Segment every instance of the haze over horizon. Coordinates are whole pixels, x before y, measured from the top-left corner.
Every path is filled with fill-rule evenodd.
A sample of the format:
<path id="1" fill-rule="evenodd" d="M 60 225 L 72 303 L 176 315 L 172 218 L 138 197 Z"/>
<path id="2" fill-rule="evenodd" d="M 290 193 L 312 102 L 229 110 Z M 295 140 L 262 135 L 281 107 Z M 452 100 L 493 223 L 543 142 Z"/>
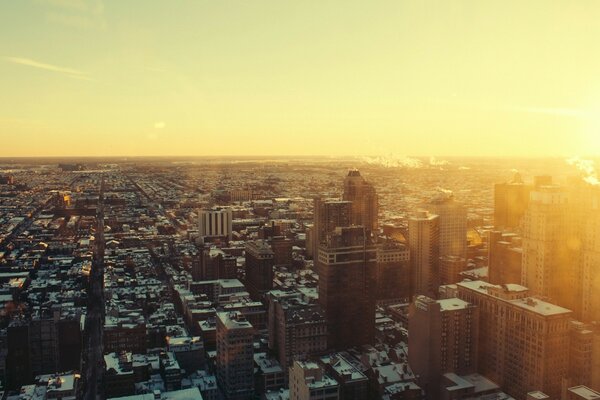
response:
<path id="1" fill-rule="evenodd" d="M 32 0 L 0 4 L 0 157 L 37 156 L 198 156 L 278 155 L 412 156 L 592 156 L 600 154 L 600 56 L 596 49 L 600 35 L 600 2 L 588 1 L 386 1 L 367 3 L 357 1 L 295 2 L 258 1 L 137 2 L 89 0 Z"/>

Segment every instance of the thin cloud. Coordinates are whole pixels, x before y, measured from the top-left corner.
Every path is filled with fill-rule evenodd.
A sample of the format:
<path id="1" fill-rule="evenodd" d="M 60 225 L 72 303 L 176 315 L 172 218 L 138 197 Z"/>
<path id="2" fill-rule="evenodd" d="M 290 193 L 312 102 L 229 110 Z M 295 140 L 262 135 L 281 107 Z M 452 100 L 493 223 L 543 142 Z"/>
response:
<path id="1" fill-rule="evenodd" d="M 535 107 L 515 107 L 511 109 L 514 111 L 529 113 L 543 114 L 559 116 L 574 117 L 578 117 L 585 116 L 587 113 L 579 109 L 567 108 L 557 108 Z"/>
<path id="2" fill-rule="evenodd" d="M 166 123 L 163 121 L 158 121 L 160 122 L 155 122 L 154 127 L 156 129 L 162 129 L 166 127 Z"/>
<path id="3" fill-rule="evenodd" d="M 71 68 L 53 65 L 33 60 L 28 58 L 16 57 L 5 57 L 6 60 L 12 63 L 22 65 L 54 72 L 60 73 L 68 76 L 75 79 L 87 80 L 91 80 L 87 73 Z"/>

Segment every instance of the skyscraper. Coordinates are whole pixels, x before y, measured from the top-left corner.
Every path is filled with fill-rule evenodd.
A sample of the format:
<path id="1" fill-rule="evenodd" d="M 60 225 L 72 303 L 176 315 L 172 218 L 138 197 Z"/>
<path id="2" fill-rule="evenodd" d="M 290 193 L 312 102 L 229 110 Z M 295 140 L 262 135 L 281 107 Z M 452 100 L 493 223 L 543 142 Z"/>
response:
<path id="1" fill-rule="evenodd" d="M 497 284 L 504 284 L 508 283 L 521 282 L 522 260 L 522 248 L 520 242 L 520 238 L 517 238 L 515 234 L 504 234 L 499 231 L 490 231 L 488 242 L 488 279 L 490 283 Z"/>
<path id="2" fill-rule="evenodd" d="M 409 362 L 415 374 L 419 376 L 418 381 L 419 385 L 425 389 L 429 399 L 438 399 L 442 375 L 451 372 L 459 375 L 472 373 L 476 372 L 478 327 L 478 312 L 477 307 L 463 300 L 456 298 L 436 300 L 421 295 L 416 297 L 409 310 Z"/>
<path id="3" fill-rule="evenodd" d="M 199 219 L 199 233 L 202 240 L 209 238 L 224 238 L 231 241 L 232 229 L 232 209 L 228 207 L 216 207 L 211 209 L 206 209 L 200 210 Z"/>
<path id="4" fill-rule="evenodd" d="M 522 219 L 522 243 L 523 247 L 522 270 L 522 284 L 530 289 L 533 294 L 544 296 L 556 303 L 574 310 L 580 309 L 577 299 L 581 298 L 579 264 L 578 254 L 581 247 L 579 238 L 573 230 L 573 220 L 569 213 L 568 194 L 558 186 L 545 186 L 531 192 L 529 205 Z"/>
<path id="5" fill-rule="evenodd" d="M 524 184 L 519 173 L 515 173 L 514 178 L 509 182 L 496 184 L 494 188 L 494 225 L 499 228 L 518 228 L 522 217 L 526 209 L 529 202 L 529 194 L 532 188 L 531 185 Z"/>
<path id="6" fill-rule="evenodd" d="M 409 299 L 411 295 L 410 289 L 411 285 L 410 278 L 410 250 L 405 244 L 389 239 L 379 242 L 377 250 L 377 262 L 376 279 L 377 285 L 376 296 L 377 300 L 398 299 Z"/>
<path id="7" fill-rule="evenodd" d="M 372 184 L 368 182 L 362 177 L 357 169 L 351 169 L 344 180 L 343 200 L 352 201 L 352 214 L 351 221 L 352 225 L 360 225 L 364 226 L 368 233 L 376 233 L 378 228 L 378 197 Z"/>
<path id="8" fill-rule="evenodd" d="M 311 232 L 312 244 L 312 252 L 315 259 L 318 257 L 318 246 L 326 241 L 327 234 L 333 231 L 338 227 L 346 227 L 351 225 L 352 221 L 352 202 L 348 201 L 342 201 L 338 199 L 328 199 L 314 198 L 314 204 L 313 217 L 314 223 Z"/>
<path id="9" fill-rule="evenodd" d="M 411 266 L 412 290 L 414 295 L 420 294 L 435 298 L 440 281 L 439 274 L 439 219 L 437 215 L 430 214 L 425 211 L 421 211 L 409 219 L 409 242 Z"/>
<path id="10" fill-rule="evenodd" d="M 327 350 L 327 326 L 323 310 L 317 303 L 303 300 L 299 292 L 283 292 L 275 290 L 268 293 L 269 313 L 269 349 L 275 353 L 282 367 L 286 368 L 295 360 L 304 360 L 313 355 L 319 355 Z"/>
<path id="11" fill-rule="evenodd" d="M 457 284 L 457 297 L 479 307 L 478 371 L 503 387 L 508 394 L 517 398 L 523 398 L 532 390 L 541 390 L 552 398 L 560 398 L 562 379 L 568 376 L 569 356 L 569 321 L 572 317 L 572 311 L 530 296 L 527 288 L 516 284 L 494 285 L 481 281 L 464 281 Z"/>
<path id="12" fill-rule="evenodd" d="M 429 212 L 439 216 L 439 228 L 440 232 L 439 237 L 439 256 L 453 256 L 466 258 L 467 236 L 467 212 L 465 207 L 460 203 L 456 201 L 453 194 L 449 192 L 439 192 L 426 206 Z"/>
<path id="13" fill-rule="evenodd" d="M 252 398 L 254 390 L 254 370 L 253 343 L 254 327 L 238 312 L 219 312 L 217 316 L 216 336 L 217 340 L 217 355 L 216 359 L 217 379 L 220 386 L 228 400 L 246 400 Z"/>
<path id="14" fill-rule="evenodd" d="M 332 349 L 339 350 L 354 346 L 371 343 L 374 337 L 375 315 L 375 275 L 377 260 L 377 249 L 366 234 L 366 229 L 360 225 L 351 227 L 338 227 L 332 234 L 328 235 L 326 242 L 320 246 L 317 264 L 319 276 L 319 301 L 325 312 L 328 330 L 328 346 Z"/>
<path id="15" fill-rule="evenodd" d="M 271 247 L 266 240 L 247 241 L 245 249 L 246 267 L 246 286 L 253 300 L 262 300 L 263 295 L 273 287 L 273 279 L 274 253 Z"/>

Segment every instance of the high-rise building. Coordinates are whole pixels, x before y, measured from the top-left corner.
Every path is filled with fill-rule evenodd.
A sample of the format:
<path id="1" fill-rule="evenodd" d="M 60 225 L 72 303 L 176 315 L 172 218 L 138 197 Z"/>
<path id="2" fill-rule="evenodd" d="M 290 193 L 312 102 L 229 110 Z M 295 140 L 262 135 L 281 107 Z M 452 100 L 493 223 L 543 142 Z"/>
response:
<path id="1" fill-rule="evenodd" d="M 365 180 L 357 169 L 351 169 L 344 180 L 343 200 L 352 202 L 352 212 L 351 221 L 352 225 L 357 225 L 364 226 L 368 233 L 376 233 L 378 228 L 378 197 L 375 189 L 373 185 Z"/>
<path id="2" fill-rule="evenodd" d="M 377 285 L 376 296 L 376 300 L 409 299 L 411 296 L 410 263 L 410 251 L 408 247 L 402 243 L 389 239 L 378 244 L 377 253 L 377 258 L 376 281 Z"/>
<path id="3" fill-rule="evenodd" d="M 254 393 L 254 368 L 253 347 L 254 327 L 238 312 L 219 312 L 217 316 L 216 336 L 217 342 L 216 370 L 218 383 L 228 400 L 247 400 L 252 398 Z"/>
<path id="4" fill-rule="evenodd" d="M 439 260 L 439 270 L 440 284 L 442 285 L 455 283 L 463 280 L 463 277 L 459 274 L 466 269 L 467 263 L 465 258 L 456 256 L 450 256 L 441 256 Z"/>
<path id="5" fill-rule="evenodd" d="M 289 267 L 292 263 L 292 252 L 293 244 L 292 240 L 283 236 L 273 236 L 270 241 L 271 246 L 274 253 L 274 265 L 285 266 Z"/>
<path id="6" fill-rule="evenodd" d="M 478 312 L 477 307 L 463 300 L 456 298 L 436 300 L 421 295 L 416 297 L 409 310 L 409 362 L 414 372 L 418 377 L 418 385 L 425 389 L 428 399 L 438 399 L 443 373 L 455 373 L 459 375 L 468 374 L 476 372 L 478 327 Z"/>
<path id="7" fill-rule="evenodd" d="M 332 349 L 341 350 L 349 347 L 371 343 L 374 337 L 375 321 L 375 276 L 377 264 L 377 248 L 366 234 L 366 229 L 361 226 L 339 227 L 327 237 L 327 241 L 319 247 L 319 252 L 317 265 L 319 276 L 319 301 L 325 312 L 328 328 L 328 346 Z"/>
<path id="8" fill-rule="evenodd" d="M 426 206 L 427 210 L 433 214 L 438 215 L 439 219 L 439 256 L 453 256 L 465 258 L 467 247 L 467 212 L 465 207 L 460 203 L 456 201 L 453 194 L 449 192 L 439 192 Z"/>
<path id="9" fill-rule="evenodd" d="M 578 187 L 573 188 L 571 192 L 571 211 L 568 216 L 573 226 L 569 231 L 569 243 L 574 247 L 574 252 L 579 255 L 580 264 L 577 284 L 580 288 L 581 292 L 580 304 L 581 308 L 581 319 L 587 322 L 592 321 L 600 321 L 600 282 L 600 236 L 600 188 L 596 185 L 583 184 Z"/>
<path id="10" fill-rule="evenodd" d="M 575 234 L 573 220 L 569 213 L 570 209 L 567 192 L 557 186 L 545 186 L 531 192 L 529 205 L 522 219 L 522 246 L 523 250 L 521 283 L 530 289 L 531 293 L 549 298 L 555 303 L 576 311 L 580 310 L 580 305 L 578 299 L 581 299 L 579 260 L 580 240 Z"/>
<path id="11" fill-rule="evenodd" d="M 335 199 L 326 199 L 314 198 L 314 204 L 313 217 L 314 223 L 311 232 L 311 239 L 312 253 L 315 260 L 318 256 L 318 249 L 319 245 L 325 242 L 328 234 L 334 231 L 338 227 L 346 227 L 351 225 L 352 202 L 348 201 L 343 201 Z"/>
<path id="12" fill-rule="evenodd" d="M 289 396 L 290 400 L 339 400 L 339 385 L 334 379 L 325 374 L 324 368 L 314 362 L 309 362 L 295 361 L 289 371 Z"/>
<path id="13" fill-rule="evenodd" d="M 569 323 L 573 313 L 567 309 L 530 296 L 527 288 L 515 284 L 495 285 L 480 281 L 464 281 L 456 284 L 458 297 L 479 307 L 478 371 L 504 388 L 507 393 L 516 398 L 525 398 L 527 393 L 534 390 L 541 390 L 552 398 L 560 398 L 562 380 L 569 375 L 569 341 L 570 332 Z"/>
<path id="14" fill-rule="evenodd" d="M 262 300 L 264 294 L 273 288 L 273 280 L 274 252 L 266 240 L 258 240 L 246 242 L 245 252 L 246 266 L 246 286 L 253 300 Z"/>
<path id="15" fill-rule="evenodd" d="M 409 219 L 408 229 L 411 267 L 412 289 L 413 294 L 420 294 L 435 298 L 439 284 L 439 219 L 437 215 L 430 214 L 425 211 L 421 211 Z"/>
<path id="16" fill-rule="evenodd" d="M 199 234 L 202 240 L 209 240 L 213 238 L 223 238 L 229 240 L 232 238 L 232 209 L 228 207 L 213 207 L 215 208 L 199 210 Z"/>
<path id="17" fill-rule="evenodd" d="M 237 261 L 235 257 L 225 253 L 220 249 L 216 247 L 212 247 L 203 250 L 199 257 L 200 258 L 199 262 L 193 264 L 192 271 L 192 277 L 194 281 L 201 281 L 223 279 L 235 279 L 237 274 Z"/>
<path id="18" fill-rule="evenodd" d="M 268 293 L 269 313 L 269 348 L 275 353 L 282 367 L 287 368 L 295 360 L 306 360 L 308 357 L 321 354 L 327 350 L 327 326 L 324 312 L 318 304 L 301 299 L 300 293 L 296 291 L 292 294 L 273 291 Z"/>
<path id="19" fill-rule="evenodd" d="M 521 282 L 522 268 L 522 249 L 520 239 L 515 234 L 509 233 L 503 233 L 499 231 L 490 231 L 488 242 L 488 279 L 490 283 L 497 284 L 503 284 L 508 283 Z"/>
<path id="20" fill-rule="evenodd" d="M 494 225 L 499 228 L 518 228 L 522 217 L 526 209 L 529 202 L 529 194 L 532 188 L 531 185 L 524 184 L 521 178 L 520 174 L 516 173 L 512 181 L 507 183 L 500 183 L 495 185 L 494 190 Z"/>

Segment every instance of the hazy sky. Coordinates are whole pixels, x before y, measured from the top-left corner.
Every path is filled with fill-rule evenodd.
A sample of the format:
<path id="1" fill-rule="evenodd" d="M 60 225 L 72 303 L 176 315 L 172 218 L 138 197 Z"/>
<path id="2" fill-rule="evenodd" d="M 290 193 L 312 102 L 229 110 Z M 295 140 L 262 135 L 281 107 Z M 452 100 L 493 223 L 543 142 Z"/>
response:
<path id="1" fill-rule="evenodd" d="M 59 155 L 222 155 L 321 154 L 344 155 L 382 154 L 435 156 L 452 155 L 600 155 L 600 1 L 504 0 L 377 1 L 329 0 L 158 1 L 144 0 L 8 0 L 0 2 L 0 156 Z"/>

